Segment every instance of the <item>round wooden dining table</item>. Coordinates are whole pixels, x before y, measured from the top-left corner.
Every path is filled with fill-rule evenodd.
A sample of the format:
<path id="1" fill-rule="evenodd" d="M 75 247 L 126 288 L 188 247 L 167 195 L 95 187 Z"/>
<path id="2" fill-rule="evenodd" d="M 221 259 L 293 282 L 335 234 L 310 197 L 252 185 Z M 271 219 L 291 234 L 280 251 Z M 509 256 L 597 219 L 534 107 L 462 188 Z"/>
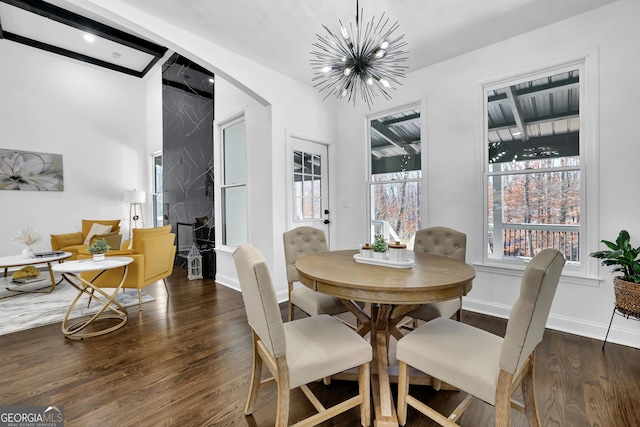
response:
<path id="1" fill-rule="evenodd" d="M 374 427 L 399 426 L 390 387 L 389 366 L 389 339 L 391 335 L 400 340 L 404 334 L 396 327 L 406 314 L 421 304 L 460 298 L 471 290 L 476 273 L 472 266 L 461 261 L 436 255 L 410 252 L 408 257 L 415 262 L 407 268 L 400 268 L 356 262 L 354 256 L 359 251 L 350 250 L 317 253 L 305 256 L 295 263 L 301 283 L 313 290 L 340 298 L 346 306 L 358 319 L 358 331 L 363 337 L 371 331 L 370 338 L 374 353 L 372 367 L 372 392 L 375 411 Z M 371 303 L 371 315 L 367 314 L 359 302 Z"/>

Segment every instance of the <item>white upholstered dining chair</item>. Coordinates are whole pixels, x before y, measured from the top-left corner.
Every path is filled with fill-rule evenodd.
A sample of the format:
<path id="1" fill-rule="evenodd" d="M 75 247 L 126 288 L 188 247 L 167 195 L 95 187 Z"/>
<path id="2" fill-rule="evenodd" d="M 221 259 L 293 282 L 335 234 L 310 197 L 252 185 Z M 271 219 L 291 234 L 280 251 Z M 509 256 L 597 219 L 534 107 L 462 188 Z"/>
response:
<path id="1" fill-rule="evenodd" d="M 290 390 L 300 387 L 319 413 L 295 424 L 309 426 L 318 424 L 352 408 L 360 406 L 361 424 L 369 427 L 371 416 L 370 389 L 370 363 L 372 359 L 372 346 L 354 331 L 335 318 L 328 315 L 313 316 L 287 322 L 283 322 L 268 267 L 262 255 L 250 244 L 239 245 L 233 255 L 248 321 L 253 331 L 253 369 L 248 399 L 245 410 L 246 415 L 251 415 L 261 385 L 275 380 L 277 384 L 277 409 L 275 426 L 288 426 L 290 399 Z M 358 377 L 359 391 L 357 395 L 326 409 L 311 391 L 307 384 L 358 366 Z M 261 380 L 263 364 L 274 376 L 268 380 Z"/>
<path id="2" fill-rule="evenodd" d="M 303 286 L 294 286 L 299 280 L 295 262 L 302 257 L 319 252 L 324 252 L 328 250 L 326 238 L 324 231 L 310 226 L 301 226 L 283 233 L 283 237 L 289 300 L 288 313 L 288 321 L 293 320 L 294 305 L 310 316 L 324 314 L 335 315 L 347 312 L 347 308 L 338 298 L 320 293 Z"/>
<path id="3" fill-rule="evenodd" d="M 451 258 L 464 262 L 466 257 L 466 234 L 456 230 L 446 227 L 439 226 L 419 230 L 416 232 L 414 242 L 414 252 L 421 253 L 428 253 Z M 456 299 L 425 304 L 407 314 L 407 316 L 424 321 L 429 321 L 438 317 L 451 318 L 455 313 L 457 320 L 460 320 L 461 312 L 461 298 Z"/>
<path id="4" fill-rule="evenodd" d="M 495 407 L 495 426 L 505 427 L 510 425 L 510 410 L 512 406 L 525 413 L 530 426 L 540 426 L 534 389 L 534 372 L 535 348 L 541 342 L 552 303 L 565 260 L 562 254 L 553 248 L 540 251 L 529 263 L 522 274 L 519 296 L 512 308 L 504 338 L 498 336 L 464 323 L 441 317 L 426 323 L 399 340 L 397 347 L 397 358 L 399 362 L 398 389 L 398 417 L 401 424 L 406 425 L 408 404 L 443 426 L 457 426 L 456 420 L 475 397 Z M 408 374 L 409 365 L 468 393 L 466 397 L 448 418 L 409 395 Z M 524 404 L 512 402 L 512 394 L 521 384 Z"/>

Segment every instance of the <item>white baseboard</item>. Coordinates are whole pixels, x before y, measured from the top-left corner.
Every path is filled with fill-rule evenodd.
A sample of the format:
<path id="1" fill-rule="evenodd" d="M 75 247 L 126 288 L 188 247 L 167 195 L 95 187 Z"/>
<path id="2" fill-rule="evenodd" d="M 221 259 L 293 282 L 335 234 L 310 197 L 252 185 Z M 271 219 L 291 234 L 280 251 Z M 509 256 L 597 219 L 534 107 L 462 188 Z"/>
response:
<path id="1" fill-rule="evenodd" d="M 227 276 L 217 273 L 215 277 L 215 282 L 224 286 L 235 290 L 241 292 L 241 289 L 237 278 L 231 276 Z M 288 289 L 277 291 L 276 296 L 278 303 L 281 303 L 288 300 Z"/>
<path id="2" fill-rule="evenodd" d="M 602 323 L 583 320 L 555 314 L 551 313 L 547 323 L 547 328 L 603 341 L 607 331 L 608 323 Z M 626 319 L 616 315 L 610 330 L 607 342 L 619 344 L 640 349 L 640 322 L 632 319 Z M 507 319 L 512 307 L 465 297 L 463 300 L 463 309 L 491 316 Z"/>
<path id="3" fill-rule="evenodd" d="M 226 276 L 219 273 L 216 273 L 215 278 L 215 282 L 229 288 L 236 290 L 236 291 L 241 292 L 240 286 L 238 281 L 237 278 L 230 276 Z"/>

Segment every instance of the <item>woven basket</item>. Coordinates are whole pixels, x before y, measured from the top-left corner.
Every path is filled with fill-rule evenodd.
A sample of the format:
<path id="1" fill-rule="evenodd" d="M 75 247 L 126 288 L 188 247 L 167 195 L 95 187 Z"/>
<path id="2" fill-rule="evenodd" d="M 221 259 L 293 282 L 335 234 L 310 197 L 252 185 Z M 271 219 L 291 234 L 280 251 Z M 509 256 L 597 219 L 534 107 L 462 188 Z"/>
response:
<path id="1" fill-rule="evenodd" d="M 614 277 L 614 290 L 617 309 L 624 315 L 640 318 L 640 284 L 623 280 L 618 277 Z"/>

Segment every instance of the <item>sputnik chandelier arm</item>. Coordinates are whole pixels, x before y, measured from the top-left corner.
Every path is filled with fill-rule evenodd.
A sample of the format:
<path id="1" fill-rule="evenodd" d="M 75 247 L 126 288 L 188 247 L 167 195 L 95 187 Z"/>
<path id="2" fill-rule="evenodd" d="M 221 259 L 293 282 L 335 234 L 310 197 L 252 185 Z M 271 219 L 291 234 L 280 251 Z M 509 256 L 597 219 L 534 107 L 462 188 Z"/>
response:
<path id="1" fill-rule="evenodd" d="M 398 22 L 390 25 L 384 14 L 377 20 L 375 16 L 363 27 L 360 23 L 360 14 L 358 0 L 356 0 L 356 15 L 355 26 L 345 27 L 339 19 L 340 31 L 339 35 L 334 34 L 327 26 L 323 25 L 328 35 L 316 34 L 318 40 L 313 45 L 311 65 L 315 72 L 313 79 L 314 85 L 321 92 L 326 92 L 325 100 L 332 95 L 355 104 L 358 91 L 362 99 L 370 109 L 374 98 L 380 95 L 391 100 L 388 90 L 402 84 L 399 79 L 404 77 L 408 67 L 402 64 L 408 60 L 408 52 L 403 50 L 407 45 L 403 35 L 394 38 L 393 34 L 399 27 Z"/>

